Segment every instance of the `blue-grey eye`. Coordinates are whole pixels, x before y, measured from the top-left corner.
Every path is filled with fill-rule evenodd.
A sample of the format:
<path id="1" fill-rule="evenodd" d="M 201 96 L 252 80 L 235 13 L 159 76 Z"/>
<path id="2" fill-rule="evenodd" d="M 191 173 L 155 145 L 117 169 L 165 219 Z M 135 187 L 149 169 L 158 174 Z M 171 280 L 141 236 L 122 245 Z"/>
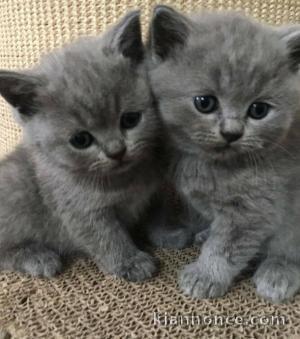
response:
<path id="1" fill-rule="evenodd" d="M 74 134 L 70 139 L 70 143 L 74 148 L 79 149 L 85 149 L 89 148 L 92 144 L 94 140 L 94 138 L 89 132 L 85 131 L 81 131 Z"/>
<path id="2" fill-rule="evenodd" d="M 268 114 L 271 106 L 269 104 L 262 102 L 256 102 L 252 104 L 251 104 L 248 110 L 248 116 L 252 118 L 253 119 L 259 120 L 265 118 Z"/>
<path id="3" fill-rule="evenodd" d="M 202 113 L 207 114 L 214 112 L 217 109 L 218 105 L 218 101 L 216 97 L 212 96 L 198 96 L 194 97 L 194 104 L 197 110 Z"/>
<path id="4" fill-rule="evenodd" d="M 141 119 L 141 113 L 139 112 L 126 112 L 128 113 L 123 113 L 120 120 L 120 127 L 123 129 L 131 129 L 137 126 L 139 123 Z"/>

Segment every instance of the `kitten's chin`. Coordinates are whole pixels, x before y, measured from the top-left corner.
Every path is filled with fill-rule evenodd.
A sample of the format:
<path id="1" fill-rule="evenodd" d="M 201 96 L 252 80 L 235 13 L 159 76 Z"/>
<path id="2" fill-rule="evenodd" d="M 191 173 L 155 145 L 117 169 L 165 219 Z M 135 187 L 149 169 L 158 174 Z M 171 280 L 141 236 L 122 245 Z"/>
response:
<path id="1" fill-rule="evenodd" d="M 117 162 L 114 164 L 112 164 L 109 166 L 94 168 L 93 172 L 97 172 L 101 175 L 106 176 L 113 176 L 118 174 L 123 173 L 129 170 L 132 166 L 132 164 L 130 163 L 117 163 Z"/>
<path id="2" fill-rule="evenodd" d="M 205 153 L 211 158 L 214 160 L 223 161 L 227 161 L 237 157 L 240 157 L 243 153 L 239 146 L 234 146 L 227 144 L 229 145 L 216 146 L 205 149 Z"/>
<path id="3" fill-rule="evenodd" d="M 128 161 L 124 162 L 121 162 L 115 165 L 112 169 L 112 173 L 114 173 L 118 174 L 126 172 L 130 170 L 134 167 L 134 162 L 132 161 Z"/>

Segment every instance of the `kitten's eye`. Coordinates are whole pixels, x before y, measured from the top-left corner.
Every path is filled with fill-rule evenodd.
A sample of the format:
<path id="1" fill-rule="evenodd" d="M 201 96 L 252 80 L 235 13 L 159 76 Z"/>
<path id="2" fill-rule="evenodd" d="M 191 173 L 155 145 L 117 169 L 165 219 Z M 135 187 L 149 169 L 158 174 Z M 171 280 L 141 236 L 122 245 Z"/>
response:
<path id="1" fill-rule="evenodd" d="M 218 101 L 216 97 L 212 96 L 196 96 L 194 99 L 194 104 L 197 110 L 201 112 L 202 113 L 207 114 L 211 113 L 216 110 L 216 109 L 218 106 Z"/>
<path id="2" fill-rule="evenodd" d="M 120 124 L 121 128 L 124 129 L 131 129 L 137 126 L 139 123 L 141 119 L 141 113 L 139 112 L 130 112 L 126 113 L 123 113 L 121 117 Z"/>
<path id="3" fill-rule="evenodd" d="M 261 102 L 256 102 L 251 105 L 248 110 L 248 114 L 252 119 L 256 119 L 257 120 L 265 118 L 268 114 L 271 106 L 269 104 Z"/>
<path id="4" fill-rule="evenodd" d="M 73 135 L 70 140 L 70 143 L 74 148 L 79 149 L 84 149 L 89 148 L 92 144 L 94 140 L 93 136 L 88 132 L 84 131 L 82 131 Z"/>

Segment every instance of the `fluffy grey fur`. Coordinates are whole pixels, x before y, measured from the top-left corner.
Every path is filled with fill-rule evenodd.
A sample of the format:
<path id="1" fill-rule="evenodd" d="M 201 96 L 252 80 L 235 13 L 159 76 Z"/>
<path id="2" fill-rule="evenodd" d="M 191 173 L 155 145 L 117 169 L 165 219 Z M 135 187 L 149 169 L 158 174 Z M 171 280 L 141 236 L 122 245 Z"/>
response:
<path id="1" fill-rule="evenodd" d="M 157 248 L 165 248 L 182 249 L 192 244 L 195 237 L 195 233 L 194 220 L 190 220 L 190 214 L 185 205 L 183 200 L 175 189 L 173 184 L 169 182 L 168 178 L 163 176 L 164 180 L 160 190 L 154 195 L 144 223 L 143 232 L 145 242 Z M 170 154 L 166 151 L 170 148 L 168 146 L 164 146 L 164 156 L 167 160 L 164 165 L 165 170 L 166 169 L 170 159 Z M 166 135 L 165 132 L 163 142 L 166 143 Z"/>
<path id="2" fill-rule="evenodd" d="M 300 215 L 299 211 L 300 197 L 299 175 L 300 83 L 298 72 L 300 60 L 300 26 L 278 29 L 261 25 L 239 15 L 231 13 L 215 14 L 205 13 L 197 16 L 187 17 L 167 7 L 160 6 L 155 9 L 150 34 L 149 45 L 151 56 L 149 69 L 152 86 L 163 118 L 176 151 L 174 162 L 174 180 L 190 205 L 205 217 L 211 226 L 208 239 L 204 242 L 201 255 L 197 261 L 185 267 L 179 276 L 179 284 L 183 292 L 193 297 L 205 298 L 222 296 L 227 292 L 234 280 L 253 258 L 262 255 L 263 259 L 254 276 L 254 281 L 260 295 L 275 302 L 280 302 L 293 297 L 300 287 Z M 205 114 L 196 109 L 194 102 L 195 96 L 214 96 L 218 101 L 212 112 Z M 256 102 L 263 102 L 269 105 L 268 115 L 260 119 L 249 117 L 249 107 Z"/>
<path id="3" fill-rule="evenodd" d="M 24 142 L 0 164 L 0 268 L 25 272 L 33 275 L 50 277 L 61 271 L 63 256 L 78 252 L 83 253 L 93 258 L 97 265 L 106 272 L 133 281 L 139 281 L 152 276 L 156 269 L 155 261 L 151 255 L 137 248 L 130 233 L 139 220 L 159 182 L 160 162 L 156 154 L 160 131 L 159 119 L 153 107 L 153 101 L 143 60 L 144 52 L 140 31 L 139 12 L 133 11 L 101 37 L 86 38 L 46 56 L 38 66 L 31 70 L 19 73 L 7 71 L 0 71 L 0 93 L 13 107 L 17 118 L 24 130 Z M 71 145 L 70 140 L 80 131 L 88 131 L 93 137 L 91 145 L 82 150 Z M 130 112 L 141 112 L 140 122 L 132 128 L 125 128 L 120 124 L 123 114 Z"/>

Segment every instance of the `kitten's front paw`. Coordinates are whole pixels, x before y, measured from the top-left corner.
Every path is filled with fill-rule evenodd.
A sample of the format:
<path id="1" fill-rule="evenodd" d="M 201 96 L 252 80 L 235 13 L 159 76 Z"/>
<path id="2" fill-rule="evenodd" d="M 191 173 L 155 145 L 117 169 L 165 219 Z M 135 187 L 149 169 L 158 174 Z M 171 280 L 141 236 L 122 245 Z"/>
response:
<path id="1" fill-rule="evenodd" d="M 297 292 L 300 288 L 300 268 L 291 263 L 277 261 L 275 260 L 270 260 L 266 259 L 260 266 L 255 274 L 253 279 L 257 289 L 258 294 L 266 299 L 271 301 L 277 303 L 283 302 L 292 298 Z"/>
<path id="2" fill-rule="evenodd" d="M 46 250 L 42 252 L 32 253 L 32 255 L 27 257 L 23 259 L 20 265 L 20 271 L 27 273 L 33 276 L 50 278 L 56 275 L 62 271 L 62 264 L 59 255 L 52 251 Z"/>
<path id="3" fill-rule="evenodd" d="M 217 281 L 213 276 L 201 268 L 201 264 L 194 262 L 194 263 L 187 265 L 181 272 L 179 276 L 179 286 L 185 295 L 188 295 L 194 298 L 215 298 L 223 296 L 227 291 L 230 286 L 226 283 L 221 281 Z"/>
<path id="4" fill-rule="evenodd" d="M 123 278 L 127 280 L 135 282 L 139 282 L 152 277 L 156 273 L 157 269 L 157 264 L 158 260 L 153 257 L 145 252 L 140 251 L 133 257 L 129 258 L 121 265 L 115 270 L 115 274 L 119 277 Z"/>

